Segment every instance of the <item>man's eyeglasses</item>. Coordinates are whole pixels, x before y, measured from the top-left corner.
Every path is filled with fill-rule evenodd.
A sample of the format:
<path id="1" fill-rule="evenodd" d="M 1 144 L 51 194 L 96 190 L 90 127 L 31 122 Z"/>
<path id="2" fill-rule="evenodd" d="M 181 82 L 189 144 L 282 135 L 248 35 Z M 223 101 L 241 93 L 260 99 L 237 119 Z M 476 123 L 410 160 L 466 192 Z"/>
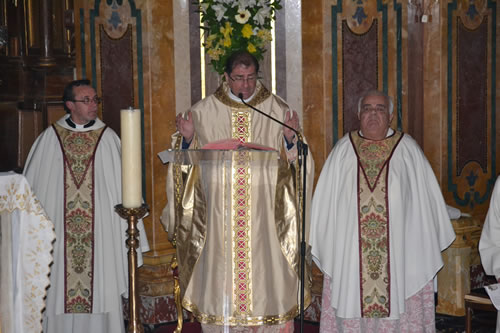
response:
<path id="1" fill-rule="evenodd" d="M 86 104 L 84 105 L 88 105 L 92 102 L 96 104 L 100 104 L 102 100 L 100 97 L 96 96 L 94 98 L 90 98 L 87 96 L 80 100 L 73 100 L 73 102 L 80 102 Z"/>
<path id="2" fill-rule="evenodd" d="M 257 76 L 255 75 L 251 75 L 253 76 L 247 76 L 246 78 L 242 76 L 235 76 L 234 78 L 230 76 L 228 77 L 233 81 L 239 83 L 244 83 L 242 82 L 246 81 L 250 83 L 250 82 L 254 82 L 257 80 Z"/>
<path id="3" fill-rule="evenodd" d="M 362 106 L 361 111 L 363 113 L 368 113 L 374 111 L 377 113 L 382 113 L 387 111 L 387 107 L 381 105 L 374 107 L 366 105 L 368 106 Z"/>

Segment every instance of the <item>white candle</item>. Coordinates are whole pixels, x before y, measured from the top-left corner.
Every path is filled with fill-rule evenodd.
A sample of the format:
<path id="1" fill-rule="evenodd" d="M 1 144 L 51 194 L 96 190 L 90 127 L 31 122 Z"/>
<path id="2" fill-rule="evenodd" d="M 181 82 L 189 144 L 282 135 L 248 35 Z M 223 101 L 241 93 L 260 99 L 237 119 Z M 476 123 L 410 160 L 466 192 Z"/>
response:
<path id="1" fill-rule="evenodd" d="M 142 173 L 141 166 L 142 162 L 141 153 L 141 111 L 137 109 L 121 109 L 121 134 L 122 156 L 122 203 L 125 208 L 136 208 L 142 206 Z"/>

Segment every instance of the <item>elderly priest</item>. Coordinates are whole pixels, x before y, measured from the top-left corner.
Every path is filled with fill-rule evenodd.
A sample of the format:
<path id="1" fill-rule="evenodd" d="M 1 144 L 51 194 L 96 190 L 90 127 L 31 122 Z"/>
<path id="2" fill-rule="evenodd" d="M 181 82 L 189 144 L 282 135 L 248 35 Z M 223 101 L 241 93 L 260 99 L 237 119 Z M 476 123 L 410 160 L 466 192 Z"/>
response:
<path id="1" fill-rule="evenodd" d="M 393 130 L 389 127 L 393 116 L 393 104 L 390 97 L 381 92 L 371 91 L 359 99 L 358 114 L 361 130 L 350 132 L 338 141 L 323 167 L 313 199 L 310 236 L 313 258 L 324 274 L 323 296 L 320 332 L 364 331 L 377 332 L 434 332 L 434 303 L 433 278 L 442 265 L 441 251 L 451 244 L 455 236 L 439 186 L 428 162 L 420 148 L 409 135 Z"/>

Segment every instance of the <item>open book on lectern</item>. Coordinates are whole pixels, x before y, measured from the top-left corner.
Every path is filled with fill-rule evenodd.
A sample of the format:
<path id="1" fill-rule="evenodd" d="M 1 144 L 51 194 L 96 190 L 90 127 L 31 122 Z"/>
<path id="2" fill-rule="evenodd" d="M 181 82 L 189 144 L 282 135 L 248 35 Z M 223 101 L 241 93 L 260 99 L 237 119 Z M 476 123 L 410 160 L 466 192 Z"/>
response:
<path id="1" fill-rule="evenodd" d="M 237 139 L 224 139 L 222 140 L 214 141 L 206 144 L 200 149 L 192 149 L 184 150 L 185 159 L 193 159 L 197 160 L 203 157 L 210 159 L 216 159 L 221 157 L 221 153 L 225 151 L 252 150 L 264 153 L 268 152 L 269 153 L 273 152 L 277 153 L 277 150 L 271 147 L 255 143 L 247 142 L 241 142 Z M 178 153 L 183 152 L 180 150 L 168 149 L 157 154 L 163 164 L 173 161 L 175 155 L 178 159 Z M 267 159 L 268 157 L 263 157 Z"/>
<path id="2" fill-rule="evenodd" d="M 204 145 L 201 149 L 224 150 L 252 149 L 255 150 L 262 150 L 271 151 L 276 149 L 259 144 L 250 142 L 242 142 L 237 139 L 232 138 L 230 139 L 224 139 L 216 141 L 211 142 Z"/>

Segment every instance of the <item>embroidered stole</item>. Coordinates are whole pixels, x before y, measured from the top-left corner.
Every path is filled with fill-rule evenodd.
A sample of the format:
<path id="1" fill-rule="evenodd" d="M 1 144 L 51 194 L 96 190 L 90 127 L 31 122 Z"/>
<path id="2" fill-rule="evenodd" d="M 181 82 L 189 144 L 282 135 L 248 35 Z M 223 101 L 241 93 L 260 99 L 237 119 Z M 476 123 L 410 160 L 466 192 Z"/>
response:
<path id="1" fill-rule="evenodd" d="M 233 298 L 234 310 L 233 315 L 237 318 L 252 316 L 251 257 L 251 182 L 251 170 L 249 166 L 249 152 L 243 150 L 233 153 L 232 184 L 232 235 L 233 239 L 232 243 L 233 263 Z M 251 114 L 245 109 L 240 109 L 232 108 L 232 137 L 240 140 L 240 142 L 247 142 L 251 141 Z"/>
<path id="2" fill-rule="evenodd" d="M 389 162 L 393 152 L 403 135 L 399 132 L 395 132 L 392 136 L 380 141 L 375 141 L 364 139 L 356 132 L 350 132 L 350 138 L 357 155 L 358 161 L 358 227 L 359 233 L 361 314 L 365 318 L 384 318 L 390 316 L 390 281 L 389 220 L 387 186 L 388 178 Z"/>
<path id="3" fill-rule="evenodd" d="M 92 313 L 93 289 L 94 236 L 94 216 L 95 212 L 94 199 L 94 161 L 96 149 L 105 127 L 93 131 L 83 132 L 74 132 L 66 129 L 57 124 L 53 125 L 59 140 L 64 158 L 64 256 L 65 262 L 64 266 L 65 284 L 65 313 Z"/>

